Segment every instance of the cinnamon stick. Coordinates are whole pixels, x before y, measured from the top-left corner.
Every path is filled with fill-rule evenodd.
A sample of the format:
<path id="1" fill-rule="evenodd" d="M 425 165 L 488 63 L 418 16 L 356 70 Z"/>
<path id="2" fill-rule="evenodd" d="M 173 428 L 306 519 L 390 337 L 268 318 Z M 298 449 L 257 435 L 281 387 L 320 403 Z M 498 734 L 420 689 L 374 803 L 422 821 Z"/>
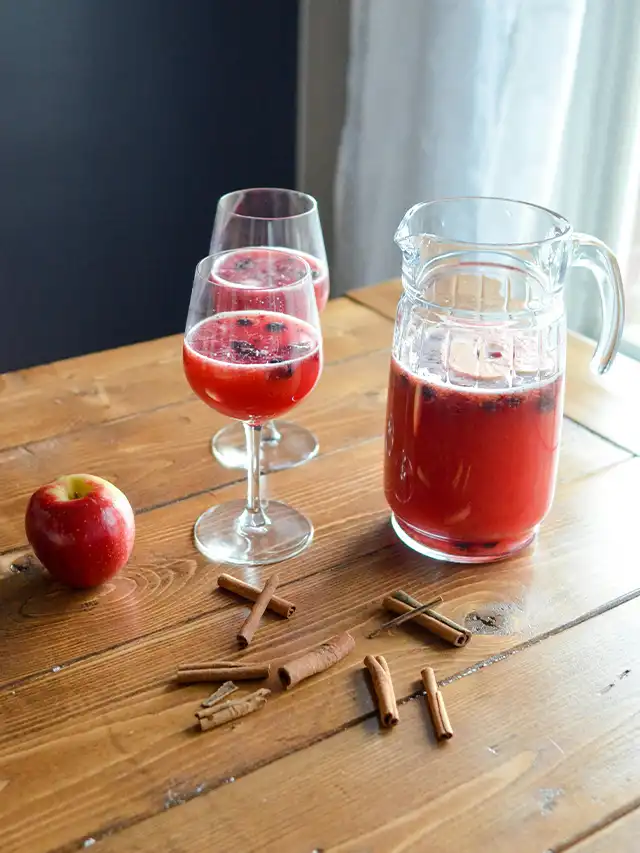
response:
<path id="1" fill-rule="evenodd" d="M 471 637 L 471 632 L 458 623 L 445 616 L 439 612 L 435 612 L 435 614 L 429 614 L 432 615 L 444 624 L 448 625 L 454 629 Z M 421 606 L 420 602 L 412 596 L 402 590 L 398 590 L 392 594 L 392 597 L 404 602 L 414 608 Z M 439 601 L 443 601 L 441 597 Z"/>
<path id="2" fill-rule="evenodd" d="M 210 708 L 215 705 L 218 704 L 229 695 L 238 690 L 237 686 L 231 681 L 226 681 L 211 695 L 201 702 L 201 708 Z"/>
<path id="3" fill-rule="evenodd" d="M 421 671 L 421 675 L 426 694 L 427 701 L 437 740 L 450 739 L 453 735 L 453 731 L 445 706 L 441 691 L 439 690 L 434 671 L 431 667 L 427 667 Z"/>
<path id="4" fill-rule="evenodd" d="M 380 720 L 383 726 L 388 728 L 397 724 L 399 720 L 397 705 L 390 672 L 387 662 L 383 656 L 377 656 L 367 655 L 364 659 L 364 664 L 370 673 L 378 705 Z"/>
<path id="5" fill-rule="evenodd" d="M 234 700 L 229 700 L 216 709 L 214 713 L 210 716 L 200 718 L 200 725 L 201 731 L 207 731 L 247 715 L 264 707 L 268 696 L 270 695 L 271 691 L 267 689 L 259 689 L 254 693 L 240 699 Z"/>
<path id="6" fill-rule="evenodd" d="M 459 626 L 455 628 L 448 624 L 450 620 L 445 621 L 436 611 L 429 610 L 415 617 L 413 621 L 417 624 L 455 646 L 460 647 L 466 645 L 472 634 Z M 414 608 L 390 596 L 383 599 L 383 605 L 386 609 L 398 614 L 410 613 Z"/>
<path id="7" fill-rule="evenodd" d="M 247 664 L 242 666 L 231 667 L 192 668 L 179 667 L 176 678 L 178 683 L 221 682 L 232 680 L 237 681 L 266 679 L 270 674 L 270 665 L 254 664 Z"/>
<path id="8" fill-rule="evenodd" d="M 261 618 L 273 596 L 279 582 L 279 575 L 276 573 L 269 578 L 255 602 L 248 617 L 243 624 L 237 636 L 238 642 L 242 648 L 246 648 L 250 644 L 254 634 L 259 626 Z"/>
<path id="9" fill-rule="evenodd" d="M 279 668 L 278 673 L 281 682 L 285 689 L 289 689 L 302 681 L 331 667 L 347 656 L 355 646 L 355 641 L 350 633 L 346 632 L 331 638 L 317 647 L 294 659 Z"/>
<path id="10" fill-rule="evenodd" d="M 418 607 L 413 607 L 405 613 L 403 613 L 393 619 L 388 621 L 372 632 L 367 635 L 369 639 L 373 639 L 381 633 L 390 628 L 398 626 L 408 621 L 425 612 L 430 611 L 434 605 L 443 600 L 440 597 Z"/>
<path id="11" fill-rule="evenodd" d="M 230 575 L 223 573 L 218 577 L 217 582 L 219 587 L 248 600 L 255 602 L 262 592 L 261 588 L 246 583 Z M 296 605 L 289 601 L 279 596 L 273 595 L 267 605 L 267 609 L 285 618 L 289 618 L 295 613 Z"/>
<path id="12" fill-rule="evenodd" d="M 415 608 L 421 606 L 421 603 L 411 595 L 402 590 L 396 590 L 392 595 L 392 597 L 397 599 L 410 606 Z M 434 605 L 443 601 L 442 596 L 437 596 L 434 600 Z"/>

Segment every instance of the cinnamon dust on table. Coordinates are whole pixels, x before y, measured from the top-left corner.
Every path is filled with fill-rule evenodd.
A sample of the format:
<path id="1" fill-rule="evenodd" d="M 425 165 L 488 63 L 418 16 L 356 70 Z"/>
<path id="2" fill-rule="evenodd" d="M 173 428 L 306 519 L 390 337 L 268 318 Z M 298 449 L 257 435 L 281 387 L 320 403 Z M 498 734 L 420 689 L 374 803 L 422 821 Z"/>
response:
<path id="1" fill-rule="evenodd" d="M 437 740 L 450 739 L 453 735 L 453 731 L 444 702 L 441 691 L 439 690 L 434 671 L 431 667 L 426 667 L 421 671 L 421 675 L 426 694 L 427 701 L 434 728 L 435 733 Z"/>
<path id="2" fill-rule="evenodd" d="M 367 655 L 364 659 L 364 664 L 370 673 L 377 701 L 381 724 L 387 728 L 397 725 L 399 718 L 397 705 L 390 672 L 386 659 L 380 655 L 375 656 Z"/>
<path id="3" fill-rule="evenodd" d="M 260 588 L 244 582 L 228 574 L 224 573 L 218 576 L 217 583 L 220 588 L 233 593 L 252 602 L 256 602 L 263 590 Z M 267 605 L 267 609 L 285 618 L 289 618 L 295 613 L 296 605 L 280 596 L 272 595 Z"/>
<path id="4" fill-rule="evenodd" d="M 197 714 L 201 731 L 207 731 L 247 715 L 263 708 L 271 691 L 263 688 L 243 698 L 225 701 L 219 706 L 202 711 Z"/>
<path id="5" fill-rule="evenodd" d="M 247 648 L 251 642 L 252 638 L 260 623 L 261 618 L 268 606 L 279 583 L 279 575 L 276 573 L 269 578 L 264 587 L 255 601 L 249 615 L 242 626 L 237 636 L 238 642 L 242 648 Z"/>
<path id="6" fill-rule="evenodd" d="M 278 669 L 279 678 L 284 688 L 289 689 L 304 680 L 328 669 L 347 656 L 355 648 L 355 641 L 349 632 L 332 637 L 317 647 L 290 661 Z"/>

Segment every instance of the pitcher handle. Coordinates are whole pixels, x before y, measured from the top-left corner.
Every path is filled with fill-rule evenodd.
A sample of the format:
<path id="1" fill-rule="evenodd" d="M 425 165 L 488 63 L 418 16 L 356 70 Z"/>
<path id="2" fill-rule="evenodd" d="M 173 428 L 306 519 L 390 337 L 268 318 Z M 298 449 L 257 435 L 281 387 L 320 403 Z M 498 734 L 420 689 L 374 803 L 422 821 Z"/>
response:
<path id="1" fill-rule="evenodd" d="M 601 300 L 602 312 L 602 326 L 598 342 L 590 364 L 591 370 L 595 373 L 601 375 L 607 372 L 612 365 L 622 337 L 625 311 L 623 284 L 618 263 L 616 257 L 606 244 L 592 236 L 580 233 L 573 233 L 573 266 L 586 268 L 593 274 L 597 282 Z"/>

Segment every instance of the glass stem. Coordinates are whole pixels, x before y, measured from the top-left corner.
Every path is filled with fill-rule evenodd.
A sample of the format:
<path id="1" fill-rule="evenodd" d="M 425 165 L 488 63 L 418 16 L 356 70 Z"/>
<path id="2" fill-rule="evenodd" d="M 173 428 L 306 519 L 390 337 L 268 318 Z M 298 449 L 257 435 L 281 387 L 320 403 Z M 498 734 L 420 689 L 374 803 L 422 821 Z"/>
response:
<path id="1" fill-rule="evenodd" d="M 276 444 L 281 441 L 282 436 L 278 429 L 274 420 L 270 420 L 265 423 L 262 432 L 262 441 L 271 444 Z"/>
<path id="2" fill-rule="evenodd" d="M 262 426 L 245 423 L 244 426 L 247 445 L 248 474 L 247 503 L 241 524 L 246 528 L 261 528 L 267 525 L 268 521 L 262 509 L 260 477 L 260 461 L 262 430 Z"/>

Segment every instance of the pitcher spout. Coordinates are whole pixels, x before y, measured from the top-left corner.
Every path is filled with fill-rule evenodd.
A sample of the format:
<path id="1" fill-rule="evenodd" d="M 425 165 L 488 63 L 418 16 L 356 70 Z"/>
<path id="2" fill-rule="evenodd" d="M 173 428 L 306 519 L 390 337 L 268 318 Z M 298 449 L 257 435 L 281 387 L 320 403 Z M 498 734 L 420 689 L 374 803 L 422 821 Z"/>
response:
<path id="1" fill-rule="evenodd" d="M 403 261 L 407 264 L 411 265 L 419 261 L 421 254 L 421 247 L 426 235 L 420 233 L 419 225 L 416 221 L 418 212 L 424 205 L 424 203 L 418 203 L 411 207 L 405 214 L 397 228 L 394 237 L 394 241 L 400 249 L 403 255 Z"/>

